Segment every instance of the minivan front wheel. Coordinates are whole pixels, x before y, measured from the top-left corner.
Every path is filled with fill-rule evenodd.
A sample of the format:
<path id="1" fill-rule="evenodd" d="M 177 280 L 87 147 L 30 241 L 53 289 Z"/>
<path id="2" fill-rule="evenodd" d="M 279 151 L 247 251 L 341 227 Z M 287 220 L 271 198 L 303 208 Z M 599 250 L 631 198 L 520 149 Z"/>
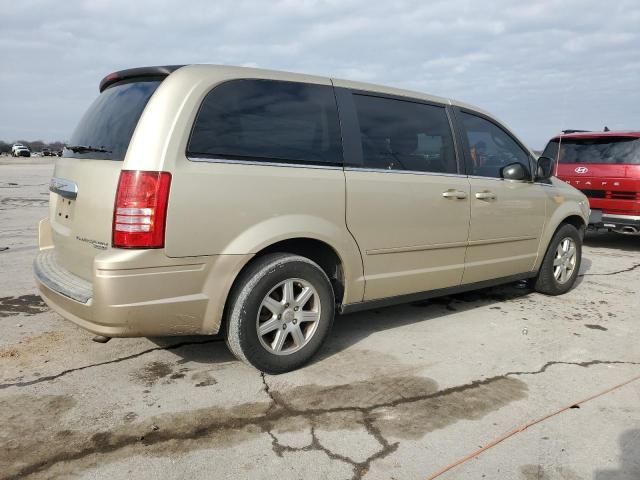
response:
<path id="1" fill-rule="evenodd" d="M 275 253 L 259 258 L 242 273 L 231 294 L 226 327 L 227 344 L 232 353 L 239 359 L 266 373 L 281 373 L 298 368 L 308 362 L 318 350 L 330 331 L 334 315 L 334 293 L 327 275 L 317 264 L 304 257 L 289 254 Z"/>
<path id="2" fill-rule="evenodd" d="M 570 224 L 564 224 L 559 227 L 552 238 L 535 281 L 534 287 L 536 291 L 549 295 L 560 295 L 571 289 L 577 278 L 581 263 L 582 243 L 582 238 L 576 227 Z"/>

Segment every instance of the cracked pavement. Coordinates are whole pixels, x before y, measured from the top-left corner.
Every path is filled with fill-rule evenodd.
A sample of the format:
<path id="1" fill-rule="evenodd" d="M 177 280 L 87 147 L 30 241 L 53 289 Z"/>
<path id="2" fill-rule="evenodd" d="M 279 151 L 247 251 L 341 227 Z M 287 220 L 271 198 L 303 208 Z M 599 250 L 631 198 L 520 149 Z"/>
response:
<path id="1" fill-rule="evenodd" d="M 412 304 L 338 317 L 331 337 L 314 363 L 301 370 L 280 376 L 264 375 L 234 360 L 219 337 L 115 339 L 106 344 L 93 343 L 90 335 L 48 310 L 37 295 L 31 276 L 31 262 L 37 247 L 37 221 L 46 215 L 46 187 L 52 165 L 7 164 L 0 159 L 0 379 L 0 479 L 31 478 L 153 479 L 157 478 L 424 479 L 518 427 L 570 404 L 574 407 L 527 429 L 438 477 L 444 479 L 475 478 L 632 480 L 640 478 L 640 380 L 581 404 L 572 404 L 640 375 L 640 298 L 640 238 L 597 233 L 587 237 L 581 274 L 577 287 L 564 297 L 543 297 L 517 284 Z"/>

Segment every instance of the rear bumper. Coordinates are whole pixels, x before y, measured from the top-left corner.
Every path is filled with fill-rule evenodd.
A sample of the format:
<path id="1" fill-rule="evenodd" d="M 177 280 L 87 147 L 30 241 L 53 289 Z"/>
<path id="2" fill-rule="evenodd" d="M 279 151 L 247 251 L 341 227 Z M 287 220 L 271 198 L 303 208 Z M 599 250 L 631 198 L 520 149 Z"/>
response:
<path id="1" fill-rule="evenodd" d="M 236 275 L 251 256 L 239 255 L 225 255 L 183 258 L 168 258 L 159 250 L 108 250 L 100 253 L 94 258 L 93 277 L 90 281 L 77 277 L 58 263 L 55 248 L 49 246 L 42 249 L 34 261 L 34 276 L 42 298 L 54 311 L 85 329 L 97 334 L 112 337 L 157 336 L 203 334 L 214 334 L 219 330 L 227 294 Z M 41 240 L 46 239 L 48 235 L 41 233 Z"/>
<path id="2" fill-rule="evenodd" d="M 53 249 L 48 249 L 39 253 L 34 261 L 33 267 L 36 280 L 41 284 L 50 290 L 77 302 L 85 305 L 89 303 L 93 297 L 92 284 L 68 272 L 58 265 Z"/>
<path id="3" fill-rule="evenodd" d="M 627 228 L 635 229 L 636 231 L 640 231 L 640 215 L 628 215 L 604 213 L 599 210 L 592 210 L 592 211 L 589 221 L 589 225 L 596 228 L 606 228 L 614 230 L 623 230 Z"/>

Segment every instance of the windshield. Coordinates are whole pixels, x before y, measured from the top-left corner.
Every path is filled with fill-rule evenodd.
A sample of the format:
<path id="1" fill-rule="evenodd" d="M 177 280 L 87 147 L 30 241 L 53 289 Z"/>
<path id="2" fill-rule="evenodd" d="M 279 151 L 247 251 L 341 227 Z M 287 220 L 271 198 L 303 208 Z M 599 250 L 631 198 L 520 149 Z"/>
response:
<path id="1" fill-rule="evenodd" d="M 149 99 L 162 81 L 154 79 L 120 83 L 106 89 L 93 103 L 85 114 L 68 142 L 69 148 L 64 148 L 63 157 L 102 159 L 109 160 L 123 160 L 135 128 L 142 113 Z"/>
<path id="2" fill-rule="evenodd" d="M 552 158 L 562 164 L 573 164 L 577 163 L 594 164 L 640 164 L 640 138 L 620 137 L 614 138 L 609 137 L 605 138 L 563 139 L 560 143 L 560 152 L 558 152 L 559 140 L 554 140 L 550 141 L 542 155 Z"/>

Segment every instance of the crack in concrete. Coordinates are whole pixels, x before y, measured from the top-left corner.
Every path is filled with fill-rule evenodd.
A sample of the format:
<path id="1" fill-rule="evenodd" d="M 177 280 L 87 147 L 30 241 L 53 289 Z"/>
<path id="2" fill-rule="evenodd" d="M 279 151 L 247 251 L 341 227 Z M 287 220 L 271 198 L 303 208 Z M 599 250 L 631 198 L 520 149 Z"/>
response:
<path id="1" fill-rule="evenodd" d="M 320 451 L 324 453 L 332 460 L 337 460 L 351 465 L 354 470 L 354 478 L 358 478 L 362 477 L 356 473 L 362 469 L 362 467 L 365 462 L 358 462 L 346 456 L 341 455 L 332 451 L 321 443 L 317 436 L 315 428 L 312 424 L 310 431 L 312 439 L 310 443 L 302 447 L 294 447 L 281 444 L 276 436 L 270 429 L 265 432 L 271 437 L 272 443 L 272 449 L 277 456 L 282 458 L 284 452 L 299 452 Z"/>
<path id="2" fill-rule="evenodd" d="M 295 409 L 272 394 L 264 372 L 260 372 L 265 391 L 272 401 L 272 407 L 278 408 L 292 416 L 302 416 L 309 419 L 311 423 L 310 431 L 312 439 L 310 443 L 302 447 L 293 447 L 286 445 L 282 445 L 270 427 L 264 430 L 271 438 L 273 452 L 279 457 L 283 457 L 283 452 L 296 452 L 321 451 L 326 454 L 328 458 L 346 463 L 352 467 L 353 473 L 351 480 L 359 480 L 368 472 L 373 461 L 386 457 L 397 450 L 400 442 L 390 443 L 375 425 L 370 413 L 379 408 L 384 408 L 383 404 L 366 407 L 345 407 L 341 409 L 331 409 L 303 410 Z M 317 436 L 314 417 L 320 414 L 339 412 L 337 411 L 357 411 L 363 413 L 363 425 L 368 434 L 374 438 L 382 447 L 364 460 L 359 462 L 347 456 L 338 454 L 322 444 Z M 422 396 L 426 400 L 429 396 Z M 271 407 L 267 412 L 271 411 Z"/>
<path id="3" fill-rule="evenodd" d="M 578 277 L 593 276 L 609 276 L 616 275 L 633 271 L 639 268 L 640 268 L 640 263 L 637 263 L 625 269 L 620 270 L 618 271 L 606 273 L 585 273 L 577 276 L 580 276 Z"/>
<path id="4" fill-rule="evenodd" d="M 480 380 L 476 380 L 466 384 L 441 390 L 432 394 L 400 398 L 389 402 L 377 404 L 367 407 L 358 407 L 352 406 L 318 409 L 297 409 L 288 404 L 277 393 L 272 391 L 263 372 L 260 372 L 265 392 L 273 402 L 268 412 L 275 408 L 287 413 L 287 416 L 304 416 L 312 422 L 311 432 L 312 442 L 304 447 L 293 447 L 281 444 L 270 427 L 263 430 L 272 438 L 272 449 L 277 456 L 282 457 L 284 452 L 292 452 L 318 450 L 323 451 L 330 459 L 342 461 L 352 466 L 353 470 L 352 480 L 360 480 L 368 472 L 373 461 L 384 458 L 396 451 L 399 446 L 399 442 L 391 443 L 383 436 L 381 431 L 374 424 L 373 412 L 383 408 L 393 408 L 401 405 L 445 396 L 485 385 L 510 376 L 531 375 L 537 375 L 546 372 L 548 368 L 557 365 L 572 365 L 587 368 L 594 365 L 613 364 L 623 364 L 640 365 L 640 362 L 595 360 L 582 362 L 550 361 L 544 364 L 540 369 L 532 371 L 514 371 Z M 312 417 L 320 414 L 344 412 L 355 411 L 363 413 L 363 425 L 369 435 L 375 438 L 382 448 L 360 462 L 333 452 L 328 448 L 322 445 L 316 435 Z"/>
<path id="5" fill-rule="evenodd" d="M 182 342 L 166 346 L 161 346 L 152 348 L 126 356 L 117 358 L 110 360 L 82 366 L 65 370 L 56 374 L 39 377 L 36 379 L 28 381 L 8 383 L 0 384 L 0 390 L 12 387 L 25 387 L 45 382 L 53 381 L 69 374 L 88 369 L 101 366 L 118 363 L 132 359 L 137 358 L 152 352 L 164 350 L 168 351 L 178 349 L 186 346 L 207 344 L 212 343 L 217 343 L 223 341 L 220 337 L 201 341 Z"/>
<path id="6" fill-rule="evenodd" d="M 524 371 L 508 372 L 504 374 L 505 377 L 509 376 L 534 375 L 544 373 L 549 367 L 557 365 L 572 365 L 587 368 L 596 365 L 611 365 L 615 364 L 630 365 L 640 365 L 640 362 L 626 361 L 593 360 L 580 362 L 556 361 L 550 361 L 544 364 L 540 369 L 533 371 Z"/>
<path id="7" fill-rule="evenodd" d="M 167 442 L 195 440 L 209 437 L 214 433 L 222 431 L 234 432 L 254 425 L 270 436 L 274 453 L 281 457 L 284 452 L 312 451 L 323 451 L 330 459 L 340 461 L 351 465 L 353 470 L 352 480 L 360 480 L 369 470 L 372 462 L 386 457 L 396 451 L 400 442 L 390 443 L 375 424 L 375 411 L 385 408 L 390 408 L 467 391 L 504 379 L 509 376 L 541 374 L 554 365 L 573 365 L 586 368 L 594 365 L 609 364 L 625 364 L 640 365 L 640 362 L 593 360 L 583 362 L 550 361 L 544 364 L 540 369 L 532 371 L 516 371 L 448 388 L 431 393 L 398 398 L 388 401 L 376 403 L 366 407 L 352 406 L 343 406 L 327 408 L 298 409 L 286 402 L 278 392 L 273 391 L 266 378 L 266 374 L 261 373 L 264 390 L 270 400 L 270 406 L 264 413 L 221 420 L 215 416 L 209 416 L 206 423 L 198 424 L 197 428 L 177 431 L 153 429 L 143 435 L 128 433 L 101 432 L 93 436 L 90 442 L 86 442 L 84 448 L 72 451 L 62 451 L 50 457 L 25 466 L 16 474 L 5 478 L 9 479 L 18 478 L 44 471 L 61 462 L 72 462 L 94 454 L 107 454 L 140 444 L 147 446 L 162 444 Z M 362 423 L 369 435 L 376 439 L 381 448 L 361 462 L 335 452 L 321 443 L 316 433 L 316 420 L 319 415 L 336 412 L 360 412 L 363 417 Z M 300 417 L 310 420 L 312 442 L 302 447 L 283 446 L 273 432 L 276 421 Z M 201 342 L 185 342 L 164 347 L 159 347 L 108 362 L 103 362 L 97 365 L 115 363 L 140 356 L 151 351 L 174 349 L 193 344 L 213 343 L 214 339 Z M 79 369 L 91 368 L 86 366 Z"/>

